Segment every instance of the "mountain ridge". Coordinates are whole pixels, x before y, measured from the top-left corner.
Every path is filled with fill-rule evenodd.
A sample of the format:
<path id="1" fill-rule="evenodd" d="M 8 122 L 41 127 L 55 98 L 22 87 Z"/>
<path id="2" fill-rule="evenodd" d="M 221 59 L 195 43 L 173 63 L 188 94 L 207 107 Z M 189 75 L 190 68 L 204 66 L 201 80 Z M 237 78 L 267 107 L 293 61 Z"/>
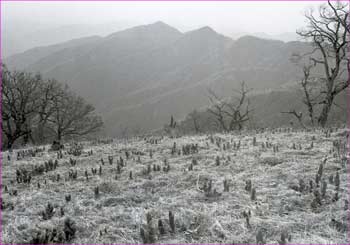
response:
<path id="1" fill-rule="evenodd" d="M 285 43 L 281 41 L 269 40 L 248 36 L 234 40 L 219 33 L 207 26 L 183 33 L 163 22 L 156 22 L 151 24 L 139 26 L 116 32 L 79 45 L 62 45 L 63 49 L 58 50 L 54 48 L 43 57 L 36 61 L 24 62 L 26 56 L 31 56 L 31 51 L 27 51 L 23 57 L 16 55 L 16 59 L 7 58 L 9 68 L 20 68 L 34 72 L 38 71 L 42 72 L 44 77 L 53 77 L 60 81 L 67 81 L 70 86 L 94 105 L 105 118 L 106 122 L 106 131 L 113 135 L 118 135 L 121 128 L 126 126 L 147 130 L 159 127 L 166 122 L 171 114 L 177 117 L 182 117 L 189 112 L 189 108 L 206 106 L 208 102 L 206 96 L 209 87 L 227 97 L 230 91 L 238 86 L 244 80 L 253 89 L 276 88 L 286 83 L 296 81 L 297 67 L 289 61 L 289 57 L 293 52 L 308 49 L 309 45 L 301 42 Z"/>

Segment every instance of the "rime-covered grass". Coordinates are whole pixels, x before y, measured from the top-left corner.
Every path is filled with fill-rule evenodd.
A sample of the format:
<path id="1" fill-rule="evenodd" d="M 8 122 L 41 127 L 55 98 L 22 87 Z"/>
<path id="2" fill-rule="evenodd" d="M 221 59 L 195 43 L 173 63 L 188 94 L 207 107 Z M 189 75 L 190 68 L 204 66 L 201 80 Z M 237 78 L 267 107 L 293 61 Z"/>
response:
<path id="1" fill-rule="evenodd" d="M 77 229 L 76 236 L 70 243 L 107 243 L 143 243 L 140 234 L 140 226 L 146 223 L 146 213 L 151 212 L 156 233 L 156 243 L 256 243 L 257 232 L 261 229 L 266 243 L 278 243 L 282 231 L 287 231 L 292 237 L 291 243 L 321 243 L 325 244 L 348 243 L 346 232 L 336 227 L 332 219 L 344 225 L 349 222 L 349 210 L 345 209 L 347 167 L 339 156 L 333 152 L 333 142 L 340 139 L 345 143 L 346 135 L 344 130 L 338 130 L 327 137 L 325 133 L 319 130 L 308 132 L 294 131 L 286 132 L 277 130 L 260 133 L 250 132 L 239 134 L 215 134 L 214 139 L 220 138 L 222 142 L 230 142 L 232 149 L 224 150 L 216 144 L 212 144 L 209 136 L 185 136 L 174 139 L 165 137 L 159 144 L 150 144 L 143 139 L 96 145 L 84 143 L 84 152 L 79 158 L 65 154 L 61 160 L 56 170 L 32 177 L 31 185 L 16 183 L 16 168 L 45 162 L 56 157 L 56 153 L 47 151 L 36 157 L 29 157 L 17 161 L 14 153 L 11 161 L 7 160 L 7 152 L 3 152 L 2 169 L 2 183 L 8 187 L 8 193 L 2 187 L 2 198 L 5 203 L 13 203 L 14 209 L 6 209 L 2 211 L 2 243 L 24 243 L 30 241 L 34 231 L 56 226 L 65 218 L 59 215 L 59 207 L 64 207 L 65 217 L 70 217 L 75 221 Z M 319 166 L 327 157 L 322 178 L 328 183 L 326 196 L 322 201 L 322 205 L 314 209 L 310 206 L 315 194 L 309 192 L 301 193 L 291 188 L 298 185 L 300 179 L 304 179 L 306 186 L 312 178 L 313 182 Z M 192 155 L 171 155 L 171 149 L 175 141 L 179 150 L 185 144 L 199 144 L 199 152 Z M 122 169 L 121 174 L 117 174 L 116 163 L 120 156 L 125 159 L 125 150 L 145 152 L 140 158 L 141 162 L 137 161 L 138 156 L 131 156 Z M 149 175 L 144 173 L 148 164 L 164 166 L 164 158 L 170 163 L 170 172 L 154 171 Z M 202 189 L 205 181 L 212 179 L 213 186 L 221 195 L 217 197 L 206 197 Z M 338 170 L 340 178 L 339 201 L 331 201 L 335 193 L 335 185 L 329 183 L 328 177 L 335 174 Z M 49 201 L 55 206 L 55 213 L 52 219 L 44 221 L 40 214 Z M 251 201 L 250 194 L 243 188 L 249 178 L 256 189 L 257 201 Z M 171 235 L 168 218 L 169 210 L 175 214 L 176 233 Z M 102 175 L 92 175 L 91 168 L 99 168 L 102 157 L 105 163 L 102 167 Z M 78 180 L 68 180 L 69 169 L 78 169 Z M 157 227 L 158 219 L 162 219 L 166 234 L 160 237 Z M 262 142 L 268 142 L 279 147 L 279 151 L 274 153 L 272 148 L 262 148 Z M 242 211 L 251 211 L 250 229 L 246 224 Z M 230 188 L 229 192 L 223 192 L 223 179 L 229 180 Z M 198 165 L 193 166 L 193 171 L 188 170 L 193 158 L 198 159 Z M 77 160 L 77 164 L 73 168 L 69 163 L 69 156 Z M 233 149 L 233 144 L 241 141 L 240 150 Z M 114 156 L 113 165 L 108 164 L 108 156 Z M 65 201 L 66 194 L 71 194 L 72 199 L 69 203 Z M 15 188 L 18 192 L 18 196 L 8 195 Z M 95 198 L 94 189 L 99 186 L 99 196 Z M 61 176 L 60 182 L 54 181 L 58 172 Z M 220 166 L 216 165 L 216 156 L 220 156 Z M 93 156 L 88 156 L 87 151 L 93 149 Z M 84 174 L 87 169 L 89 174 L 88 182 Z M 254 147 L 252 142 L 254 135 L 257 142 Z M 148 154 L 153 149 L 153 160 Z M 133 179 L 129 179 L 130 170 L 133 174 Z M 277 165 L 272 166 L 271 161 L 277 161 Z M 314 147 L 308 150 L 312 141 Z M 297 149 L 291 148 L 294 142 Z M 42 186 L 39 190 L 37 182 Z M 345 152 L 342 157 L 348 157 Z"/>

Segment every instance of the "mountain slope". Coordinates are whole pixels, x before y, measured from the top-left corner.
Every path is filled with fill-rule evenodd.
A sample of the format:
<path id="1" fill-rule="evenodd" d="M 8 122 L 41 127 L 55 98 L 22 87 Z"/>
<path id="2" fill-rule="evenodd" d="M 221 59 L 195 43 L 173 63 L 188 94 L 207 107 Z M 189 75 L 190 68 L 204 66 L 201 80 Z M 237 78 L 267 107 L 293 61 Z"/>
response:
<path id="1" fill-rule="evenodd" d="M 289 58 L 293 52 L 308 50 L 308 44 L 298 42 L 284 43 L 280 41 L 265 40 L 249 36 L 243 37 L 235 41 L 216 32 L 209 27 L 204 27 L 190 32 L 182 33 L 161 21 L 156 23 L 132 28 L 114 33 L 106 37 L 90 37 L 87 41 L 77 45 L 69 45 L 65 44 L 39 48 L 11 57 L 6 60 L 10 68 L 21 68 L 31 71 L 40 71 L 46 77 L 53 77 L 61 81 L 67 81 L 70 86 L 96 106 L 97 110 L 102 113 L 106 122 L 106 129 L 109 134 L 116 135 L 124 128 L 148 130 L 162 126 L 173 113 L 175 117 L 184 117 L 191 109 L 208 105 L 207 91 L 209 87 L 226 96 L 244 80 L 249 87 L 257 89 L 277 88 L 286 83 L 297 80 L 298 71 L 296 66 L 290 62 Z"/>
<path id="2" fill-rule="evenodd" d="M 64 42 L 59 44 L 46 46 L 33 48 L 26 51 L 22 53 L 14 55 L 6 59 L 5 60 L 7 65 L 11 68 L 21 69 L 27 70 L 31 70 L 31 65 L 36 64 L 37 67 L 40 64 L 40 61 L 50 56 L 54 56 L 60 52 L 64 52 L 67 50 L 71 50 L 77 48 L 94 43 L 102 38 L 98 36 L 92 36 L 90 37 L 82 38 L 78 39 L 74 39 L 70 41 Z M 35 69 L 37 70 L 41 69 L 38 67 Z M 44 72 L 46 71 L 41 71 Z"/>

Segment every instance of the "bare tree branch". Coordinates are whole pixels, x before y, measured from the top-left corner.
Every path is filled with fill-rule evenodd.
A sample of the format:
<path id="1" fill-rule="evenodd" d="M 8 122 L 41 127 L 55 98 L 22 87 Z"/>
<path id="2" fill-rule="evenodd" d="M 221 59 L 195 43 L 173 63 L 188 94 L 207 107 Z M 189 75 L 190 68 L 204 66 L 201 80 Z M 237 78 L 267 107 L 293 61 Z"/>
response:
<path id="1" fill-rule="evenodd" d="M 294 110 L 289 110 L 291 111 L 282 112 L 280 113 L 287 114 L 291 114 L 295 116 L 300 124 L 303 128 L 306 128 L 303 122 L 302 123 L 302 118 L 303 116 L 301 112 L 298 113 Z"/>
<path id="2" fill-rule="evenodd" d="M 242 82 L 240 90 L 232 90 L 238 95 L 232 95 L 230 99 L 225 101 L 219 97 L 212 91 L 208 89 L 209 95 L 209 99 L 212 105 L 208 110 L 211 114 L 215 116 L 216 120 L 221 126 L 222 129 L 230 131 L 237 129 L 241 130 L 243 126 L 243 123 L 249 120 L 249 114 L 252 110 L 249 109 L 250 104 L 247 98 L 247 94 L 252 90 L 246 87 L 245 82 Z M 243 112 L 244 105 L 246 108 L 245 112 Z M 228 125 L 225 124 L 228 123 Z"/>
<path id="3" fill-rule="evenodd" d="M 343 73 L 346 68 L 344 66 L 346 62 L 348 72 L 350 72 L 349 51 L 349 40 L 348 36 L 350 33 L 349 28 L 349 4 L 341 2 L 332 3 L 328 0 L 328 5 L 320 5 L 317 18 L 312 11 L 306 13 L 305 17 L 308 21 L 308 25 L 306 29 L 297 31 L 297 34 L 312 42 L 314 46 L 314 50 L 307 54 L 312 62 L 314 66 L 323 65 L 324 77 L 325 90 L 320 91 L 323 98 L 318 104 L 322 106 L 321 112 L 317 117 L 318 124 L 323 127 L 326 125 L 329 113 L 333 104 L 334 99 L 338 94 L 349 86 L 349 78 L 343 78 Z M 315 102 L 313 102 L 309 93 L 309 84 L 308 80 L 310 76 L 310 66 L 306 75 L 304 66 L 304 81 L 300 84 L 302 85 L 305 97 L 304 103 L 308 108 L 310 121 L 313 126 L 314 122 L 314 108 Z M 298 60 L 293 56 L 295 60 L 300 61 L 300 57 Z"/>

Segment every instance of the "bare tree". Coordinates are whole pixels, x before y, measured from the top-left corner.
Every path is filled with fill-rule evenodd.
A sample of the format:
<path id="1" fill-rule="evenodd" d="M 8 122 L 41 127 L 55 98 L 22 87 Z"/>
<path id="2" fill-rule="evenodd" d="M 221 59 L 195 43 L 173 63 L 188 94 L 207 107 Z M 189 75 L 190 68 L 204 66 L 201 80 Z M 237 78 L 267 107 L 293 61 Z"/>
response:
<path id="1" fill-rule="evenodd" d="M 319 86 L 318 79 L 311 76 L 311 71 L 315 64 L 311 63 L 307 64 L 303 64 L 302 67 L 303 72 L 303 76 L 300 82 L 302 89 L 303 96 L 302 103 L 307 107 L 308 115 L 309 120 L 311 125 L 314 126 L 315 124 L 315 107 L 319 104 L 318 99 L 320 97 L 319 92 L 315 92 Z M 301 112 L 298 113 L 294 108 L 293 110 L 285 111 L 281 112 L 281 113 L 293 115 L 298 121 L 303 128 L 307 128 L 304 122 L 303 113 Z M 303 57 L 295 54 L 293 57 L 292 61 L 298 64 Z M 316 94 L 316 96 L 313 95 Z"/>
<path id="2" fill-rule="evenodd" d="M 169 127 L 174 129 L 176 126 L 176 121 L 174 119 L 173 115 L 171 115 L 171 119 L 170 122 Z"/>
<path id="3" fill-rule="evenodd" d="M 47 135 L 49 129 L 59 141 L 65 136 L 82 136 L 97 131 L 102 127 L 103 123 L 100 117 L 93 113 L 95 109 L 84 101 L 81 97 L 77 96 L 69 90 L 68 86 L 64 86 L 60 83 L 52 79 L 48 80 L 43 80 L 40 74 L 34 75 L 30 73 L 17 71 L 10 72 L 2 63 L 2 121 L 1 125 L 3 134 L 6 138 L 7 145 L 2 144 L 10 150 L 17 139 L 22 138 L 25 144 L 30 140 L 34 141 L 33 134 L 37 133 L 40 144 Z"/>
<path id="4" fill-rule="evenodd" d="M 241 87 L 240 90 L 232 90 L 237 94 L 231 97 L 230 101 L 225 103 L 227 108 L 228 109 L 223 112 L 228 116 L 229 120 L 229 130 L 231 131 L 235 129 L 241 130 L 243 126 L 243 123 L 249 120 L 249 114 L 252 110 L 249 109 L 250 103 L 249 99 L 247 98 L 247 94 L 252 91 L 252 89 L 248 89 L 244 81 L 241 83 Z"/>
<path id="5" fill-rule="evenodd" d="M 249 99 L 248 99 L 247 95 L 252 89 L 248 89 L 244 82 L 242 82 L 240 90 L 233 90 L 234 93 L 229 100 L 224 100 L 218 96 L 212 90 L 208 90 L 209 95 L 209 99 L 212 105 L 208 110 L 211 114 L 215 117 L 217 125 L 219 125 L 221 129 L 225 131 L 240 130 L 243 128 L 243 124 L 249 120 L 249 113 L 253 110 L 249 109 L 250 105 Z"/>
<path id="6" fill-rule="evenodd" d="M 193 110 L 188 116 L 191 121 L 193 122 L 193 126 L 196 134 L 200 133 L 201 129 L 200 130 L 199 119 L 200 116 L 197 110 Z"/>
<path id="7" fill-rule="evenodd" d="M 96 132 L 102 128 L 103 124 L 101 117 L 94 113 L 95 109 L 92 105 L 86 103 L 84 99 L 80 97 L 69 91 L 67 85 L 64 89 L 64 91 L 53 98 L 53 112 L 51 116 L 47 120 L 49 123 L 49 127 L 54 134 L 57 140 L 60 141 L 64 138 L 62 137 L 83 136 L 92 133 Z"/>
<path id="8" fill-rule="evenodd" d="M 227 131 L 227 128 L 225 120 L 225 110 L 226 104 L 223 99 L 218 96 L 217 96 L 215 92 L 209 89 L 208 88 L 209 99 L 211 103 L 211 107 L 208 108 L 208 112 L 212 114 L 215 118 L 215 122 L 220 129 L 224 131 Z"/>
<path id="9" fill-rule="evenodd" d="M 296 110 L 291 110 L 289 111 L 281 112 L 281 113 L 294 115 L 297 119 L 300 125 L 304 128 L 306 128 L 304 124 L 302 119 L 303 117 L 303 116 L 302 112 L 296 112 Z"/>
<path id="10" fill-rule="evenodd" d="M 35 116 L 36 110 L 39 104 L 40 90 L 40 84 L 42 80 L 40 75 L 33 75 L 29 73 L 15 71 L 13 72 L 8 71 L 5 65 L 2 65 L 2 121 L 1 126 L 3 134 L 6 136 L 7 144 L 7 148 L 11 149 L 16 140 L 24 136 L 25 144 L 31 138 L 32 130 L 31 122 Z"/>
<path id="11" fill-rule="evenodd" d="M 307 107 L 310 120 L 312 125 L 314 124 L 315 110 L 315 106 L 321 106 L 319 115 L 316 117 L 319 125 L 325 127 L 327 122 L 328 116 L 333 104 L 336 96 L 350 85 L 349 77 L 343 74 L 345 71 L 350 72 L 349 57 L 349 36 L 350 32 L 349 23 L 349 5 L 346 3 L 338 2 L 332 3 L 328 0 L 328 5 L 321 5 L 316 17 L 311 9 L 305 16 L 308 22 L 308 26 L 304 29 L 296 32 L 302 37 L 311 42 L 314 48 L 312 52 L 306 54 L 309 60 L 313 62 L 313 66 L 304 67 L 304 80 L 301 84 L 305 95 L 304 103 Z M 317 66 L 323 66 L 323 75 L 319 80 L 321 83 L 321 89 L 316 97 L 318 101 L 311 98 L 311 95 L 308 91 L 310 75 L 310 68 Z"/>
<path id="12" fill-rule="evenodd" d="M 53 113 L 55 112 L 54 101 L 60 97 L 64 96 L 64 91 L 66 91 L 62 88 L 62 84 L 58 82 L 54 79 L 50 79 L 45 81 L 41 84 L 41 89 L 40 104 L 37 109 L 38 116 L 37 119 L 37 131 L 39 142 L 44 142 L 45 138 L 45 133 L 48 129 L 47 125 L 48 123 L 49 118 L 52 117 Z"/>
<path id="13" fill-rule="evenodd" d="M 311 65 L 307 65 L 309 66 L 304 66 L 303 71 L 304 76 L 302 80 L 301 81 L 301 85 L 303 89 L 304 94 L 303 103 L 307 106 L 309 118 L 312 126 L 314 126 L 315 122 L 314 115 L 314 106 L 317 104 L 316 99 L 312 98 L 311 95 L 312 91 L 312 87 L 310 87 L 310 79 L 309 81 Z M 297 117 L 301 123 L 301 113 L 299 119 L 297 115 Z M 304 124 L 303 127 L 305 127 Z"/>

